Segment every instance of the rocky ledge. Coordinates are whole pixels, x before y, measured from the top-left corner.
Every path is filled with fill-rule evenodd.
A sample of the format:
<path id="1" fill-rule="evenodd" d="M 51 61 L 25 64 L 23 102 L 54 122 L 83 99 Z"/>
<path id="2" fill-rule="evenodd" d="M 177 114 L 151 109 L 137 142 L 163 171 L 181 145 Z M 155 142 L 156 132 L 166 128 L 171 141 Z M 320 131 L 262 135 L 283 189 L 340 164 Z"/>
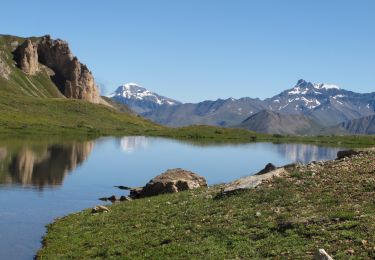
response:
<path id="1" fill-rule="evenodd" d="M 53 40 L 48 34 L 37 41 L 34 42 L 27 38 L 22 44 L 18 46 L 14 53 L 14 57 L 19 68 L 25 73 L 29 75 L 33 75 L 37 74 L 41 67 L 41 64 L 47 67 L 52 71 L 51 78 L 62 93 L 68 98 L 80 99 L 95 103 L 102 102 L 92 74 L 89 70 L 86 65 L 82 64 L 72 53 L 67 42 L 60 39 Z"/>

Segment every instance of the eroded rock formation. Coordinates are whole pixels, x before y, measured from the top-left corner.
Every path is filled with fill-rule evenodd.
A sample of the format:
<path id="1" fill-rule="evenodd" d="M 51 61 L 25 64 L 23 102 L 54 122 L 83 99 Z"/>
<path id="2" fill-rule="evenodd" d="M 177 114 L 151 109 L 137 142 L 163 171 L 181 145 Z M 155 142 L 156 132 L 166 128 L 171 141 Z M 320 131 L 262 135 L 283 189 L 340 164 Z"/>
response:
<path id="1" fill-rule="evenodd" d="M 39 68 L 38 63 L 38 49 L 37 44 L 35 44 L 29 39 L 27 39 L 23 44 L 19 46 L 17 56 L 18 54 L 18 65 L 25 73 L 30 75 L 34 75 L 38 72 Z"/>
<path id="2" fill-rule="evenodd" d="M 49 36 L 43 36 L 38 42 L 33 43 L 28 39 L 16 49 L 15 58 L 18 65 L 24 72 L 30 75 L 34 75 L 38 70 L 38 62 L 53 70 L 54 74 L 51 78 L 63 94 L 68 98 L 80 99 L 95 103 L 100 103 L 101 99 L 93 77 L 87 66 L 79 62 L 78 58 L 73 55 L 69 47 L 68 43 L 60 39 L 54 40 Z"/>

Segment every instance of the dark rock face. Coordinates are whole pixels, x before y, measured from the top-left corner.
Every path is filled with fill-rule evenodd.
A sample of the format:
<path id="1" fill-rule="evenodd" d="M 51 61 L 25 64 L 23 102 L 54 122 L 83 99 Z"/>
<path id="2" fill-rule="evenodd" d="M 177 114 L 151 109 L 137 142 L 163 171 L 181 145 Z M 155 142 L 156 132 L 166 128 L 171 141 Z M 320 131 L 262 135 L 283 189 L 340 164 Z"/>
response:
<path id="1" fill-rule="evenodd" d="M 38 72 L 39 68 L 38 63 L 38 56 L 37 45 L 31 42 L 31 40 L 27 39 L 23 44 L 19 46 L 16 52 L 17 59 L 18 65 L 25 73 L 30 75 L 34 75 Z"/>
<path id="2" fill-rule="evenodd" d="M 258 172 L 256 175 L 260 175 L 273 171 L 277 169 L 276 166 L 271 163 L 268 163 L 265 167 L 265 168 Z"/>
<path id="3" fill-rule="evenodd" d="M 68 98 L 80 99 L 95 103 L 100 103 L 100 96 L 93 77 L 87 66 L 79 62 L 79 61 L 71 52 L 68 43 L 60 39 L 54 40 L 49 37 L 51 36 L 44 36 L 37 43 L 33 43 L 28 39 L 15 50 L 15 59 L 22 70 L 29 75 L 34 75 L 38 70 L 38 62 L 53 70 L 54 74 L 51 78 L 63 94 Z"/>
<path id="4" fill-rule="evenodd" d="M 160 175 L 157 176 L 151 180 L 142 188 L 130 190 L 130 197 L 135 198 L 139 198 L 157 195 L 165 193 L 175 193 L 181 191 L 193 189 L 201 187 L 207 187 L 207 183 L 205 179 L 201 176 L 192 172 L 178 168 L 168 170 Z"/>
<path id="5" fill-rule="evenodd" d="M 351 149 L 349 150 L 338 151 L 337 155 L 337 159 L 349 158 L 355 155 L 357 155 L 361 152 L 359 152 Z"/>

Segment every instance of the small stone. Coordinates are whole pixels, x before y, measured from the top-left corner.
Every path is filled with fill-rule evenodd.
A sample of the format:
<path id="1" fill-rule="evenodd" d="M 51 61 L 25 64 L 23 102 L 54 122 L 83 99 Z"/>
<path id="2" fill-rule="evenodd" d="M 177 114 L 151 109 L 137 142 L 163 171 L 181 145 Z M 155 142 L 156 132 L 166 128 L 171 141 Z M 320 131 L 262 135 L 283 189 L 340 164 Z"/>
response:
<path id="1" fill-rule="evenodd" d="M 313 258 L 313 260 L 333 260 L 333 258 L 329 255 L 328 254 L 324 249 L 318 249 Z"/>
<path id="2" fill-rule="evenodd" d="M 354 254 L 355 251 L 354 250 L 350 248 L 350 250 L 349 248 L 346 252 L 350 254 Z"/>
<path id="3" fill-rule="evenodd" d="M 92 213 L 109 212 L 111 210 L 106 207 L 101 205 L 97 205 L 99 206 L 95 206 L 92 210 Z"/>
<path id="4" fill-rule="evenodd" d="M 261 212 L 257 211 L 255 215 L 256 217 L 260 217 L 262 215 Z"/>
<path id="5" fill-rule="evenodd" d="M 130 197 L 126 196 L 121 196 L 120 199 L 120 201 L 131 201 L 132 199 Z"/>

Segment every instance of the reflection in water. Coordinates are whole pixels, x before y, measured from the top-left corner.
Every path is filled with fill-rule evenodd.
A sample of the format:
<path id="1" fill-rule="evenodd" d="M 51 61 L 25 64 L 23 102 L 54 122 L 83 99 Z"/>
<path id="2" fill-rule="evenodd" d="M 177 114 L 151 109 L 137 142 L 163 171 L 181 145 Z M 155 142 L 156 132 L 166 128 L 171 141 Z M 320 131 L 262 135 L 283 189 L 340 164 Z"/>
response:
<path id="1" fill-rule="evenodd" d="M 340 149 L 339 148 L 325 147 L 321 147 L 313 145 L 301 144 L 281 144 L 277 146 L 278 152 L 284 156 L 289 160 L 295 162 L 299 162 L 304 164 L 313 161 L 327 160 L 327 158 L 335 158 L 337 153 Z"/>
<path id="2" fill-rule="evenodd" d="M 149 140 L 147 137 L 143 136 L 129 136 L 121 138 L 120 143 L 122 150 L 128 153 L 130 153 L 136 150 L 147 147 Z"/>
<path id="3" fill-rule="evenodd" d="M 34 148 L 28 147 L 23 147 L 19 150 L 15 151 L 9 151 L 5 148 L 0 148 L 0 183 L 5 184 L 20 184 L 23 186 L 34 186 L 40 188 L 47 186 L 54 186 L 61 185 L 65 176 L 86 160 L 93 148 L 94 142 L 85 142 L 83 143 L 77 143 L 57 145 L 48 145 L 41 147 Z"/>

